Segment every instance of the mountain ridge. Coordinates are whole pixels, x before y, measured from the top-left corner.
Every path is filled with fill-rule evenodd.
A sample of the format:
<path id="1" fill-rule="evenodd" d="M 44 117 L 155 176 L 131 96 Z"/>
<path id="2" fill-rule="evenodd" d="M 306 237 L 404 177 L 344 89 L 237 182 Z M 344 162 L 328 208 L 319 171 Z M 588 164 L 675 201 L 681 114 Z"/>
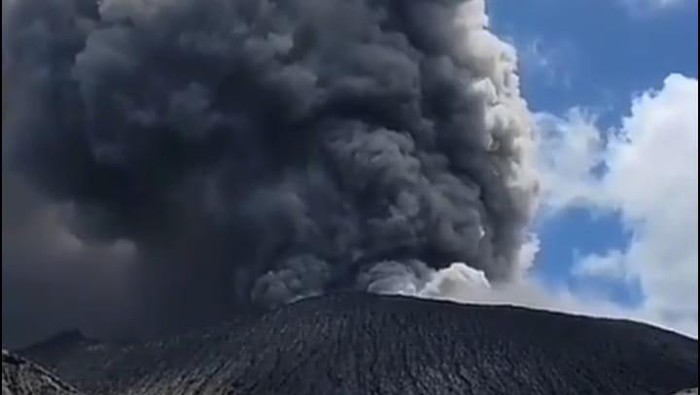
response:
<path id="1" fill-rule="evenodd" d="M 63 379 L 89 394 L 209 394 L 230 392 L 236 394 L 456 394 L 608 394 L 613 393 L 666 395 L 697 386 L 697 341 L 666 330 L 626 320 L 594 318 L 513 306 L 469 305 L 399 296 L 347 293 L 306 299 L 277 309 L 256 319 L 218 325 L 161 340 L 129 345 L 111 345 L 76 339 L 75 347 L 65 347 L 64 353 L 48 352 L 50 347 L 24 349 L 25 355 L 50 369 Z"/>

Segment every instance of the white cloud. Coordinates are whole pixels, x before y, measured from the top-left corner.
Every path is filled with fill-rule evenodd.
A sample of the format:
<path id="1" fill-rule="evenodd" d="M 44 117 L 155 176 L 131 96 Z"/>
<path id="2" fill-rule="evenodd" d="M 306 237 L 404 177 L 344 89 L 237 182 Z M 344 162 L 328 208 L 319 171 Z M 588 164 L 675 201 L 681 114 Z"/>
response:
<path id="1" fill-rule="evenodd" d="M 675 74 L 666 77 L 662 90 L 650 90 L 634 100 L 628 117 L 622 120 L 620 128 L 605 135 L 595 126 L 595 119 L 576 109 L 562 118 L 544 114 L 539 117 L 545 206 L 551 211 L 574 206 L 584 206 L 594 210 L 605 210 L 618 213 L 633 237 L 625 250 L 613 250 L 603 254 L 582 257 L 575 269 L 580 276 L 624 279 L 638 282 L 644 295 L 643 314 L 660 323 L 697 334 L 698 306 L 698 80 Z M 606 170 L 602 176 L 595 176 L 594 171 L 603 165 Z"/>
<path id="2" fill-rule="evenodd" d="M 625 280 L 627 276 L 627 271 L 625 265 L 625 253 L 617 249 L 608 251 L 604 255 L 594 254 L 587 255 L 578 259 L 577 263 L 574 268 L 574 274 L 578 276 L 587 277 L 600 277 L 618 280 Z"/>
<path id="3" fill-rule="evenodd" d="M 545 210 L 555 210 L 577 204 L 585 204 L 585 200 L 589 198 L 589 192 L 596 180 L 593 173 L 594 169 L 603 162 L 602 149 L 604 144 L 601 133 L 595 125 L 595 117 L 575 107 L 562 118 L 544 113 L 536 114 L 535 118 L 538 128 L 537 142 L 539 153 L 538 158 L 539 162 L 542 197 Z"/>

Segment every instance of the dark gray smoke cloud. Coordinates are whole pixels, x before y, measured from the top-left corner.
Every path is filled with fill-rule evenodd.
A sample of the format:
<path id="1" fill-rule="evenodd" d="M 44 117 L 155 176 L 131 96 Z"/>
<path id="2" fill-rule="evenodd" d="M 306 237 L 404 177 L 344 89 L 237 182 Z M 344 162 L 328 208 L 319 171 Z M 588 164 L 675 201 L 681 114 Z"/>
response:
<path id="1" fill-rule="evenodd" d="M 3 2 L 3 340 L 37 335 L 37 328 L 79 327 L 106 336 L 151 333 L 214 320 L 256 306 L 267 306 L 338 289 L 361 288 L 373 291 L 396 288 L 398 282 L 426 282 L 425 273 L 460 261 L 485 272 L 490 281 L 506 281 L 517 272 L 517 258 L 532 211 L 536 189 L 528 161 L 530 131 L 527 108 L 519 93 L 513 50 L 486 30 L 483 0 L 103 0 L 24 0 Z"/>

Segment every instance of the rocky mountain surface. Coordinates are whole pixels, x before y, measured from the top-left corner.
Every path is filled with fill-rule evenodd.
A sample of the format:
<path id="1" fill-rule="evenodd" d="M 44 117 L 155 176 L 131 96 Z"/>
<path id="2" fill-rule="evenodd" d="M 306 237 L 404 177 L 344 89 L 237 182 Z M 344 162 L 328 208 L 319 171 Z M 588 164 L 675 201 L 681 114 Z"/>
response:
<path id="1" fill-rule="evenodd" d="M 37 365 L 7 351 L 3 349 L 2 354 L 2 395 L 77 395 L 78 393 L 75 389 L 64 383 L 57 378 L 52 374 Z"/>
<path id="2" fill-rule="evenodd" d="M 653 327 L 628 321 L 591 318 L 515 307 L 467 305 L 397 296 L 382 296 L 363 294 L 343 294 L 309 299 L 285 306 L 259 318 L 214 327 L 163 340 L 141 344 L 111 345 L 87 340 L 75 334 L 64 335 L 22 351 L 24 355 L 44 365 L 66 381 L 88 394 L 159 394 L 182 395 L 206 394 L 267 395 L 346 394 L 350 395 L 467 394 L 652 394 L 667 395 L 698 386 L 698 346 L 696 340 Z M 5 358 L 3 354 L 3 386 L 5 379 Z"/>

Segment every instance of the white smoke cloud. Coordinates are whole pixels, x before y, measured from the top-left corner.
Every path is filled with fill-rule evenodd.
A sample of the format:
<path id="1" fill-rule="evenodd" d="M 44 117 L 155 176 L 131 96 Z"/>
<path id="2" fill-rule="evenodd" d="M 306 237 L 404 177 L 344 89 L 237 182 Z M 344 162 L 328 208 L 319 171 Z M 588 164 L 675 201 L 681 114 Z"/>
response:
<path id="1" fill-rule="evenodd" d="M 519 77 L 517 73 L 518 61 L 515 47 L 501 39 L 489 30 L 489 21 L 484 0 L 474 0 L 463 3 L 456 23 L 462 27 L 464 60 L 477 63 L 476 69 L 483 71 L 482 79 L 473 85 L 473 89 L 482 91 L 488 98 L 490 105 L 485 116 L 487 128 L 498 134 L 489 142 L 492 152 L 497 153 L 500 149 L 512 147 L 499 147 L 497 143 L 499 137 L 510 136 L 515 150 L 521 155 L 520 166 L 513 174 L 512 183 L 520 186 L 523 196 L 531 195 L 531 191 L 539 183 L 535 163 L 536 148 L 534 143 L 532 118 L 526 102 L 521 95 Z M 530 206 L 531 211 L 535 210 L 536 200 L 524 199 Z"/>
<path id="2" fill-rule="evenodd" d="M 427 282 L 421 287 L 415 287 L 409 292 L 401 292 L 413 296 L 434 299 L 447 300 L 460 303 L 469 303 L 495 305 L 510 305 L 562 312 L 587 315 L 620 318 L 633 318 L 640 321 L 652 322 L 641 314 L 624 310 L 602 299 L 597 298 L 593 295 L 585 299 L 574 295 L 569 292 L 547 290 L 530 277 L 509 283 L 497 284 L 491 284 L 486 278 L 483 272 L 470 267 L 463 263 L 454 263 L 447 268 L 433 272 Z"/>

